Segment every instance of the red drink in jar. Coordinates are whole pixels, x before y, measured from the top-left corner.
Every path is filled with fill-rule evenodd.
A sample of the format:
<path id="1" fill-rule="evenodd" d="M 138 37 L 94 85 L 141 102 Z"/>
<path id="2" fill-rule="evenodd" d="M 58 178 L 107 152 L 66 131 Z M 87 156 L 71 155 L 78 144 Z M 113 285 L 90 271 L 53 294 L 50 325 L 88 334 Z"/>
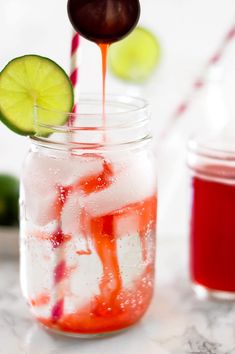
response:
<path id="1" fill-rule="evenodd" d="M 190 235 L 190 266 L 191 276 L 195 289 L 199 295 L 210 295 L 219 298 L 231 298 L 235 297 L 235 155 L 231 152 L 220 149 L 211 148 L 191 142 L 188 163 L 192 171 L 192 178 L 191 183 L 192 193 L 191 212 Z"/>

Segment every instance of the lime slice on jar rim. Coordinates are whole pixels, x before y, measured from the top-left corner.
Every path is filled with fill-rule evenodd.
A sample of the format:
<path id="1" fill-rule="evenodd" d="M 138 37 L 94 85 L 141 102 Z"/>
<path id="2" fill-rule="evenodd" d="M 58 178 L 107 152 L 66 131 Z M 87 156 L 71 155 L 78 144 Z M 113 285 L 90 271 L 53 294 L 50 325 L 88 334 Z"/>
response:
<path id="1" fill-rule="evenodd" d="M 149 79 L 159 64 L 161 57 L 161 48 L 160 43 L 156 36 L 148 29 L 139 26 L 127 37 L 119 42 L 112 44 L 109 50 L 109 67 L 113 75 L 123 80 L 136 83 L 140 83 Z"/>
<path id="2" fill-rule="evenodd" d="M 74 104 L 74 94 L 72 84 L 69 78 L 63 69 L 53 61 L 47 58 L 36 55 L 28 55 L 12 59 L 0 73 L 0 120 L 13 131 L 22 135 L 34 135 L 38 132 L 35 122 L 35 106 L 43 107 L 38 118 L 38 124 L 55 125 L 63 125 L 69 117 L 66 113 L 56 114 L 49 113 L 50 111 L 63 112 L 71 112 Z"/>

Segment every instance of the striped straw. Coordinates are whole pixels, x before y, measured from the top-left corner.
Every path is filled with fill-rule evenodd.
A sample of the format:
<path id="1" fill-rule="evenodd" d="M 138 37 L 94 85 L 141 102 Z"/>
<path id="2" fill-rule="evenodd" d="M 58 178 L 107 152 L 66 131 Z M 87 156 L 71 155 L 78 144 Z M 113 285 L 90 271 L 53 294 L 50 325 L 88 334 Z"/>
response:
<path id="1" fill-rule="evenodd" d="M 70 75 L 70 79 L 72 83 L 74 89 L 75 97 L 75 104 L 73 108 L 73 112 L 75 113 L 77 109 L 77 101 L 76 103 L 77 95 L 77 90 L 79 74 L 78 56 L 79 52 L 80 44 L 80 37 L 78 33 L 74 31 L 73 31 L 72 35 L 71 50 L 71 60 Z"/>
<path id="2" fill-rule="evenodd" d="M 62 241 L 55 253 L 55 262 L 56 264 L 54 270 L 54 291 L 55 289 L 54 298 L 54 305 L 52 308 L 52 319 L 55 323 L 63 316 L 64 308 L 64 300 L 66 292 L 68 285 L 68 279 L 65 250 L 65 247 Z M 77 90 L 79 74 L 78 55 L 80 43 L 80 38 L 77 32 L 73 31 L 72 36 L 70 65 L 71 63 L 70 72 L 70 79 L 74 90 L 75 100 L 75 104 L 73 108 L 73 113 L 76 113 L 77 109 Z M 62 202 L 61 209 L 62 209 L 65 199 L 64 192 L 60 190 L 60 198 Z M 71 114 L 68 123 L 70 127 L 74 125 L 74 118 Z M 61 228 L 61 220 L 59 220 L 59 234 L 63 235 Z"/>
<path id="3" fill-rule="evenodd" d="M 160 138 L 162 139 L 167 137 L 167 136 L 174 127 L 175 125 L 183 116 L 189 109 L 192 104 L 194 99 L 196 95 L 200 90 L 206 86 L 208 73 L 211 68 L 220 62 L 225 55 L 228 48 L 231 43 L 235 37 L 235 22 L 229 29 L 214 54 L 210 57 L 201 73 L 196 80 L 194 80 L 192 84 L 188 94 L 184 100 L 178 105 L 173 113 L 161 134 Z"/>

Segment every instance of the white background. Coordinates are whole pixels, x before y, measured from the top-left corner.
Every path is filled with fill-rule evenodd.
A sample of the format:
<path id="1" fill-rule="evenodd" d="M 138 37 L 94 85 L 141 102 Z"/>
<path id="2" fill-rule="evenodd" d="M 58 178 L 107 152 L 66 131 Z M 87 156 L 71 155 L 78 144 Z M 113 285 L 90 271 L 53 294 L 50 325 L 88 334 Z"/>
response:
<path id="1" fill-rule="evenodd" d="M 235 18 L 235 0 L 142 0 L 142 12 L 141 23 L 153 30 L 161 42 L 163 51 L 161 65 L 150 84 L 145 87 L 143 92 L 153 103 L 153 130 L 157 134 L 160 128 L 167 120 L 179 101 L 185 96 L 193 79 L 200 73 L 202 67 L 221 41 L 228 28 Z M 0 70 L 11 58 L 24 54 L 33 53 L 47 56 L 55 60 L 67 70 L 69 69 L 69 59 L 71 30 L 66 11 L 66 0 L 0 0 Z M 185 229 L 187 218 L 186 204 L 182 202 L 185 190 L 181 176 L 180 168 L 172 169 L 170 156 L 166 155 L 164 163 L 160 165 L 159 176 L 164 175 L 164 185 L 160 183 L 160 193 L 162 188 L 162 201 L 160 205 L 160 228 L 166 232 L 180 233 Z M 7 129 L 0 122 L 0 171 L 7 171 L 19 175 L 21 165 L 28 147 L 28 142 L 26 138 L 18 136 Z M 95 45 L 83 40 L 82 45 L 82 62 L 80 74 L 80 92 L 101 92 L 101 72 L 99 51 Z M 108 92 L 114 92 L 123 91 L 123 85 L 114 79 L 108 78 Z M 197 119 L 194 109 L 187 113 Z M 167 179 L 168 175 L 167 171 L 171 174 L 168 186 Z M 124 88 L 129 92 L 134 88 Z M 183 149 L 179 149 L 178 154 L 182 154 Z M 177 188 L 178 182 L 182 188 Z M 168 223 L 171 217 L 172 222 Z"/>

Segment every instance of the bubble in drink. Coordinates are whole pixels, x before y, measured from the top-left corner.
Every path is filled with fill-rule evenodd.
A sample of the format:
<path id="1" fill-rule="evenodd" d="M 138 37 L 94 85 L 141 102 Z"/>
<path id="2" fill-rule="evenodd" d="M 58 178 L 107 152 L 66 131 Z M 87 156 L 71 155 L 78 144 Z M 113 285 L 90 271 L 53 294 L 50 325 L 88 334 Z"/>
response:
<path id="1" fill-rule="evenodd" d="M 120 40 L 129 34 L 134 28 L 136 26 L 140 16 L 140 5 L 139 0 L 92 0 L 88 1 L 84 0 L 68 0 L 68 14 L 71 22 L 76 31 L 86 38 L 97 43 L 112 43 Z"/>

